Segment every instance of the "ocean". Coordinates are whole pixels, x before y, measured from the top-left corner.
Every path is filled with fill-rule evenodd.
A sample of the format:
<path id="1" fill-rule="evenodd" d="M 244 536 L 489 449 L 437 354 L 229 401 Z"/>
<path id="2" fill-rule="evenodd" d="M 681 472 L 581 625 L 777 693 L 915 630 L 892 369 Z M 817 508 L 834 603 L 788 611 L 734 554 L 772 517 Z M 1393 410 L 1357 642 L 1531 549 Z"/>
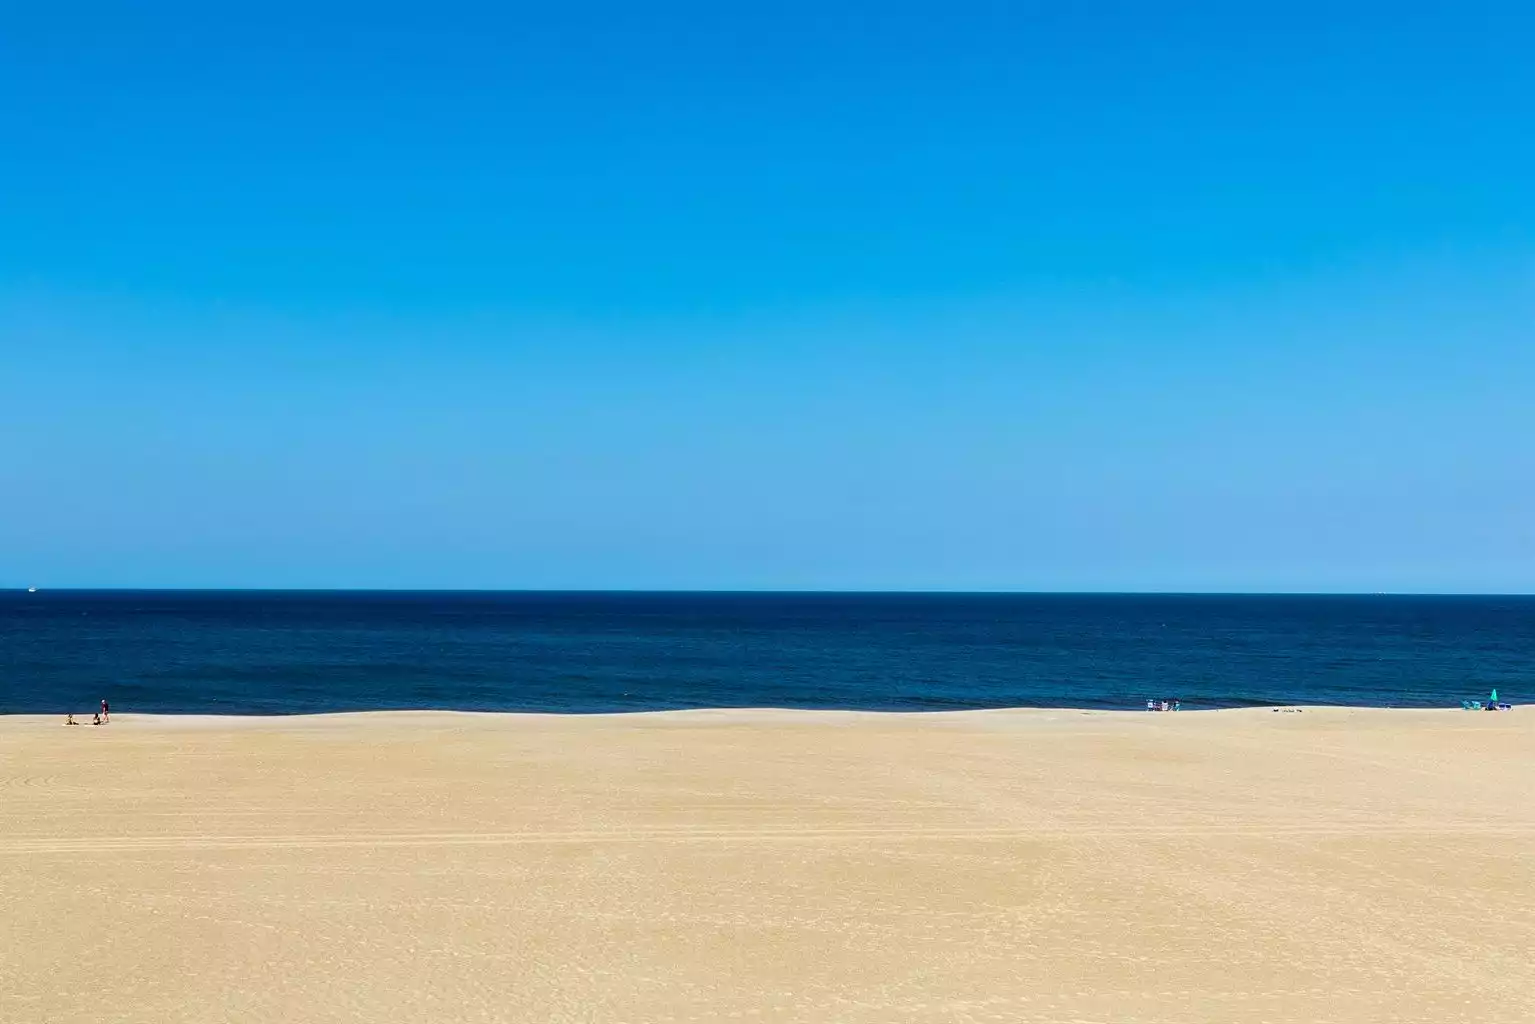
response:
<path id="1" fill-rule="evenodd" d="M 275 714 L 418 708 L 585 713 L 733 706 L 911 711 L 1020 706 L 1136 709 L 1150 699 L 1180 699 L 1185 709 L 1281 704 L 1442 707 L 1498 689 L 1501 699 L 1524 703 L 1535 697 L 1535 597 L 467 592 L 45 591 L 0 593 L 0 713 L 88 713 L 104 697 L 121 712 Z"/>

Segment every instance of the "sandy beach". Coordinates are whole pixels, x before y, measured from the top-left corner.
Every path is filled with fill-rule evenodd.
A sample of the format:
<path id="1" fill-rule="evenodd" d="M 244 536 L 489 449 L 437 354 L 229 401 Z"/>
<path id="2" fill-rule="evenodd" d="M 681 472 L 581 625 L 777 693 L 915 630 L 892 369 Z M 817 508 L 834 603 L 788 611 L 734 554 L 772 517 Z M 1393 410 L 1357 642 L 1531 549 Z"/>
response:
<path id="1" fill-rule="evenodd" d="M 1307 708 L 1164 714 L 1029 710 L 912 715 L 768 711 L 711 711 L 599 717 L 392 713 L 266 719 L 118 716 L 103 728 L 23 715 L 0 720 L 0 1014 L 7 1024 L 131 1022 L 955 1022 L 1529 1022 L 1535 1010 L 1535 707 L 1502 713 Z"/>

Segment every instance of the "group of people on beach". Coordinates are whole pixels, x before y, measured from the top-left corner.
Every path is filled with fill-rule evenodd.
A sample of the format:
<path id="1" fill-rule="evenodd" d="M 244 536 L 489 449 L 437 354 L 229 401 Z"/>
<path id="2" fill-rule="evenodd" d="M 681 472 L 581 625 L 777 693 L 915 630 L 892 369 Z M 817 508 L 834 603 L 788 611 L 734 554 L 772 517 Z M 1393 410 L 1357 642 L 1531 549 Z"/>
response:
<path id="1" fill-rule="evenodd" d="M 1157 700 L 1147 699 L 1145 708 L 1149 711 L 1157 711 L 1164 712 L 1181 710 L 1181 701 L 1177 700 Z"/>
<path id="2" fill-rule="evenodd" d="M 95 713 L 93 722 L 91 724 L 99 726 L 110 722 L 110 713 L 109 704 L 106 699 L 102 699 L 100 703 L 100 707 L 99 711 Z M 65 725 L 72 726 L 82 724 L 75 720 L 75 716 L 71 713 L 68 713 Z"/>

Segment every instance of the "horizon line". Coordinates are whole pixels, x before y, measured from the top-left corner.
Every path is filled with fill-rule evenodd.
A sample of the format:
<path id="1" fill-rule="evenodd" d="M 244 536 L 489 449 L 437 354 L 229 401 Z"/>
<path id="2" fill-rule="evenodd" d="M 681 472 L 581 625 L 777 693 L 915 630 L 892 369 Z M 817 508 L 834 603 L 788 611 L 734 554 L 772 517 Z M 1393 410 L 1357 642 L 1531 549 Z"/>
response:
<path id="1" fill-rule="evenodd" d="M 0 593 L 167 593 L 206 594 L 244 593 L 255 594 L 463 594 L 680 595 L 889 596 L 1020 596 L 1267 597 L 1535 597 L 1535 591 L 1287 590 L 1237 590 L 1069 589 L 1065 590 L 902 588 L 629 588 L 409 587 L 273 587 L 251 586 L 204 587 L 77 586 L 52 587 L 0 586 Z"/>

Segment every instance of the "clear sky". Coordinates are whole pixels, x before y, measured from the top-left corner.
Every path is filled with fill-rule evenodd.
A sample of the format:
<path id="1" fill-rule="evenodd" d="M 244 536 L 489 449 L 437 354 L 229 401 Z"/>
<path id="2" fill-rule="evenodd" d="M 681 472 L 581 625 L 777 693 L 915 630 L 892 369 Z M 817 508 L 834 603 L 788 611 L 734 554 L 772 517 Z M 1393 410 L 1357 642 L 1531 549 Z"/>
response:
<path id="1" fill-rule="evenodd" d="M 0 586 L 78 586 L 1535 591 L 1535 6 L 1527 3 L 920 3 L 902 2 L 418 4 L 59 3 L 10 5 L 0 32 Z"/>

